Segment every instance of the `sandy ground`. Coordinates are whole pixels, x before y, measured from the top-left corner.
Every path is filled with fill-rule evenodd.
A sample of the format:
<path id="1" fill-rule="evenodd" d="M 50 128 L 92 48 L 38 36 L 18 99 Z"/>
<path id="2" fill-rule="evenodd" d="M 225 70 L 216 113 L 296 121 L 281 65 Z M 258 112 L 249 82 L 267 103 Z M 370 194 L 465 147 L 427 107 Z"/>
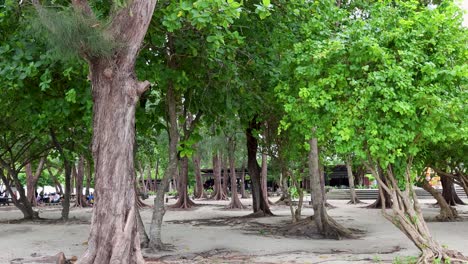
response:
<path id="1" fill-rule="evenodd" d="M 147 255 L 150 259 L 149 263 L 335 263 L 391 263 L 400 258 L 400 263 L 408 263 L 407 256 L 418 256 L 418 250 L 402 233 L 380 215 L 380 210 L 362 208 L 363 205 L 349 205 L 344 201 L 328 201 L 338 207 L 328 212 L 344 226 L 366 231 L 361 238 L 350 240 L 331 240 L 284 237 L 269 234 L 268 230 L 261 229 L 246 231 L 247 225 L 240 223 L 235 224 L 225 219 L 249 214 L 251 209 L 230 211 L 222 209 L 228 201 L 204 201 L 197 201 L 200 206 L 188 211 L 170 209 L 166 214 L 163 232 L 163 241 L 173 246 L 172 250 L 153 255 Z M 92 209 L 75 209 L 71 211 L 72 222 L 66 224 L 60 223 L 22 223 L 16 224 L 0 223 L 0 263 L 35 263 L 23 261 L 38 259 L 63 251 L 67 257 L 78 256 L 85 251 Z M 468 255 L 468 221 L 446 223 L 429 222 L 429 226 L 434 237 L 442 244 Z M 272 206 L 275 217 L 262 218 L 247 220 L 265 224 L 282 224 L 290 219 L 289 206 Z M 13 207 L 0 207 L 0 220 L 5 221 L 21 218 L 21 213 Z M 59 219 L 61 207 L 56 208 L 41 208 L 40 216 L 44 218 Z M 434 200 L 422 200 L 425 216 L 432 217 L 437 214 L 439 208 L 433 208 Z M 142 215 L 146 228 L 149 228 L 151 217 L 151 209 L 142 209 Z M 468 217 L 468 206 L 457 206 L 458 211 L 463 213 L 464 217 Z M 303 215 L 312 215 L 312 209 L 304 208 Z M 250 205 L 252 200 L 242 199 L 243 205 Z M 222 219 L 215 222 L 205 220 Z M 150 205 L 152 199 L 145 200 Z"/>

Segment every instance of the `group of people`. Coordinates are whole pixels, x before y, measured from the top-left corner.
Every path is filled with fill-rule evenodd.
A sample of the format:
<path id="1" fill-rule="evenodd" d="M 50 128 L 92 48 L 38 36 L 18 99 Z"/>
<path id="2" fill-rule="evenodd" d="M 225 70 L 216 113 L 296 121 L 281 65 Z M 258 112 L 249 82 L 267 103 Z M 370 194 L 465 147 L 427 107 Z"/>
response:
<path id="1" fill-rule="evenodd" d="M 36 202 L 39 204 L 44 203 L 58 203 L 61 201 L 61 197 L 60 193 L 45 193 L 45 194 L 42 192 L 38 194 L 36 198 Z"/>

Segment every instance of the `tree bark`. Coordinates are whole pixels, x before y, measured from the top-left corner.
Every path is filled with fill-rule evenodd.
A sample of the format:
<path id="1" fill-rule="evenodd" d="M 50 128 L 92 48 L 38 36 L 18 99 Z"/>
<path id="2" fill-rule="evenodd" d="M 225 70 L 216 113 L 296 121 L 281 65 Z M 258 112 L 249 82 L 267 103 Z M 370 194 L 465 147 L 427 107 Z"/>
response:
<path id="1" fill-rule="evenodd" d="M 352 162 L 351 157 L 347 157 L 346 163 L 346 167 L 348 176 L 349 187 L 351 199 L 350 200 L 348 203 L 351 204 L 356 204 L 361 203 L 356 194 L 354 183 L 354 176 L 352 170 Z"/>
<path id="2" fill-rule="evenodd" d="M 238 196 L 237 187 L 237 179 L 235 165 L 235 141 L 233 138 L 229 138 L 228 143 L 228 155 L 230 170 L 231 195 L 231 201 L 229 205 L 226 207 L 229 209 L 243 209 L 245 208 L 241 202 Z"/>
<path id="3" fill-rule="evenodd" d="M 260 126 L 259 123 L 254 120 L 251 120 L 246 130 L 247 147 L 248 161 L 248 169 L 252 184 L 252 193 L 253 205 L 252 207 L 255 215 L 265 216 L 268 215 L 274 215 L 270 210 L 268 202 L 264 199 L 264 195 L 261 186 L 261 181 L 260 168 L 257 161 L 257 156 L 258 142 L 257 138 L 253 134 L 254 130 L 259 130 Z"/>
<path id="4" fill-rule="evenodd" d="M 159 157 L 156 162 L 155 172 L 155 176 L 154 181 L 152 185 L 152 191 L 156 192 L 157 190 L 158 183 L 159 169 L 159 164 L 160 162 Z"/>
<path id="5" fill-rule="evenodd" d="M 26 176 L 27 190 L 27 197 L 29 201 L 33 206 L 37 205 L 36 198 L 36 188 L 38 180 L 43 170 L 46 158 L 47 157 L 41 157 L 41 158 L 34 174 L 33 175 L 31 162 L 28 162 L 25 167 Z"/>
<path id="6" fill-rule="evenodd" d="M 177 148 L 179 137 L 179 132 L 178 132 L 176 108 L 174 93 L 172 83 L 169 83 L 168 90 L 166 95 L 168 119 L 169 121 L 167 126 L 169 137 L 169 144 L 168 148 L 169 156 L 169 162 L 161 182 L 157 187 L 158 187 L 154 201 L 154 205 L 150 229 L 149 236 L 150 241 L 149 244 L 149 249 L 154 252 L 164 248 L 164 245 L 161 238 L 161 231 L 164 215 L 166 211 L 164 201 L 165 192 L 170 180 L 177 171 L 178 159 Z"/>
<path id="7" fill-rule="evenodd" d="M 201 170 L 200 166 L 201 162 L 200 156 L 197 152 L 197 154 L 193 155 L 192 160 L 194 165 L 195 173 L 196 185 L 194 197 L 198 199 L 206 198 L 206 193 L 204 192 L 204 188 L 201 174 Z"/>
<path id="8" fill-rule="evenodd" d="M 310 149 L 308 161 L 309 169 L 309 174 L 311 182 L 312 201 L 314 212 L 313 218 L 315 222 L 316 227 L 321 235 L 328 238 L 340 239 L 344 237 L 352 237 L 351 231 L 337 223 L 337 222 L 328 215 L 326 208 L 325 195 L 323 190 L 321 187 L 321 178 L 319 157 L 318 150 L 318 142 L 317 138 L 313 138 L 309 140 Z"/>
<path id="9" fill-rule="evenodd" d="M 224 191 L 224 188 L 222 187 L 221 178 L 221 163 L 218 152 L 216 151 L 213 155 L 213 166 L 214 182 L 213 193 L 210 199 L 219 200 L 227 200 L 227 195 Z"/>
<path id="10" fill-rule="evenodd" d="M 442 185 L 442 195 L 445 200 L 448 204 L 448 205 L 455 206 L 458 204 L 461 205 L 465 205 L 465 204 L 460 198 L 457 194 L 454 186 L 454 182 L 452 178 L 445 176 L 441 175 L 440 177 Z"/>
<path id="11" fill-rule="evenodd" d="M 458 214 L 456 209 L 450 206 L 446 200 L 444 198 L 442 194 L 435 189 L 424 179 L 422 185 L 423 189 L 430 193 L 437 201 L 437 202 L 440 207 L 440 213 L 436 218 L 437 220 L 442 221 L 454 221 L 458 218 Z"/>

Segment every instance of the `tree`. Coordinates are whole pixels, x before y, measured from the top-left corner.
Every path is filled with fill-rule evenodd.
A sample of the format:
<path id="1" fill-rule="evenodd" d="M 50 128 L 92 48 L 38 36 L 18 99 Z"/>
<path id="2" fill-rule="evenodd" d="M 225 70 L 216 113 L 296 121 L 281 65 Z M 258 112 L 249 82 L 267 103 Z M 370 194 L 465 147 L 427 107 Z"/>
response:
<path id="1" fill-rule="evenodd" d="M 297 44 L 294 52 L 297 56 L 296 78 L 301 81 L 297 99 L 330 116 L 335 116 L 331 133 L 339 153 L 354 153 L 362 160 L 377 179 L 380 185 L 392 198 L 392 212 L 382 210 L 383 215 L 405 233 L 421 251 L 420 263 L 431 263 L 437 261 L 466 261 L 466 257 L 459 253 L 442 247 L 431 235 L 423 217 L 421 207 L 413 190 L 416 174 L 413 162 L 429 144 L 445 140 L 450 131 L 459 131 L 462 127 L 457 119 L 462 116 L 459 95 L 464 96 L 461 90 L 467 80 L 461 76 L 466 72 L 466 46 L 462 43 L 466 37 L 466 30 L 461 25 L 461 12 L 451 3 L 443 3 L 435 8 L 428 8 L 416 1 L 406 2 L 384 1 L 361 7 L 359 15 L 352 8 L 338 20 L 331 21 L 327 29 L 329 34 L 327 39 L 322 39 L 317 36 Z"/>
<path id="2" fill-rule="evenodd" d="M 95 187 L 96 191 L 91 228 L 87 250 L 78 263 L 106 263 L 114 261 L 121 263 L 143 263 L 137 231 L 134 184 L 134 161 L 133 156 L 135 125 L 135 106 L 141 94 L 151 86 L 148 81 L 140 82 L 136 79 L 134 69 L 135 61 L 152 16 L 156 1 L 134 0 L 124 4 L 114 2 L 109 25 L 104 27 L 97 19 L 86 0 L 77 0 L 72 2 L 74 11 L 68 14 L 76 20 L 64 27 L 62 23 L 54 23 L 53 18 L 60 14 L 43 8 L 37 0 L 33 2 L 44 26 L 57 38 L 64 38 L 60 33 L 70 33 L 70 37 L 60 42 L 68 46 L 65 48 L 76 50 L 82 58 L 88 62 L 93 90 L 94 107 L 93 112 L 93 151 L 96 178 Z M 109 41 L 120 44 L 112 46 L 112 52 L 106 54 L 90 45 L 88 36 L 82 35 L 81 28 L 101 39 L 110 38 Z M 66 21 L 67 16 L 58 16 Z M 109 204 L 113 201 L 118 201 L 114 204 Z"/>

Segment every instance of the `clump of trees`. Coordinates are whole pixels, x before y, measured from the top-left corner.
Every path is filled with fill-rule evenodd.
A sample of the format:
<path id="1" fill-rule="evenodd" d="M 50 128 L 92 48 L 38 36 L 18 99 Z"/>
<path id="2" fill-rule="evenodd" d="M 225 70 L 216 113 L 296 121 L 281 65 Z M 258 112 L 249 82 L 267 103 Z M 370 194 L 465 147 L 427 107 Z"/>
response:
<path id="1" fill-rule="evenodd" d="M 238 196 L 246 197 L 244 170 L 248 170 L 251 185 L 252 217 L 273 216 L 266 183 L 268 177 L 276 179 L 283 193 L 281 200 L 290 205 L 293 224 L 287 227 L 292 233 L 317 234 L 330 238 L 354 238 L 354 233 L 328 215 L 325 191 L 324 166 L 330 158 L 346 163 L 349 176 L 353 174 L 353 164 L 361 166 L 359 176 L 367 169 L 378 180 L 380 199 L 370 207 L 381 207 L 383 215 L 411 239 L 421 251 L 420 263 L 454 260 L 467 261 L 462 254 L 442 247 L 430 234 L 413 188 L 418 184 L 435 196 L 441 208 L 440 220 L 455 220 L 458 216 L 454 207 L 462 201 L 454 194 L 453 183 L 460 185 L 468 193 L 465 147 L 467 36 L 460 9 L 450 0 L 435 4 L 422 1 L 336 2 L 287 0 L 237 1 L 159 1 L 157 11 L 155 0 L 111 1 L 111 5 L 80 0 L 54 2 L 56 9 L 35 0 L 32 5 L 7 1 L 0 13 L 0 54 L 5 60 L 0 61 L 1 104 L 3 108 L 0 118 L 0 178 L 10 192 L 14 186 L 20 194 L 12 199 L 26 219 L 38 219 L 33 192 L 45 178 L 64 194 L 62 220 L 68 219 L 72 189 L 76 189 L 78 206 L 88 205 L 82 194 L 83 188 L 95 187 L 95 201 L 88 249 L 80 259 L 80 263 L 143 263 L 142 246 L 154 251 L 166 248 L 160 236 L 165 211 L 164 196 L 170 185 L 178 191 L 176 208 L 185 209 L 197 206 L 193 199 L 207 199 L 200 168 L 212 167 L 214 176 L 213 199 L 230 199 L 228 209 L 245 209 Z M 157 192 L 148 236 L 138 212 L 140 204 L 137 194 Z M 429 167 L 443 179 L 444 193 L 438 194 L 423 177 Z M 314 216 L 304 217 L 301 211 L 305 191 L 311 191 Z M 359 203 L 353 188 L 355 180 L 350 176 L 351 203 Z M 240 169 L 242 175 L 239 185 L 236 173 Z M 297 207 L 291 202 L 296 195 L 299 200 Z M 189 186 L 195 186 L 192 198 Z"/>

